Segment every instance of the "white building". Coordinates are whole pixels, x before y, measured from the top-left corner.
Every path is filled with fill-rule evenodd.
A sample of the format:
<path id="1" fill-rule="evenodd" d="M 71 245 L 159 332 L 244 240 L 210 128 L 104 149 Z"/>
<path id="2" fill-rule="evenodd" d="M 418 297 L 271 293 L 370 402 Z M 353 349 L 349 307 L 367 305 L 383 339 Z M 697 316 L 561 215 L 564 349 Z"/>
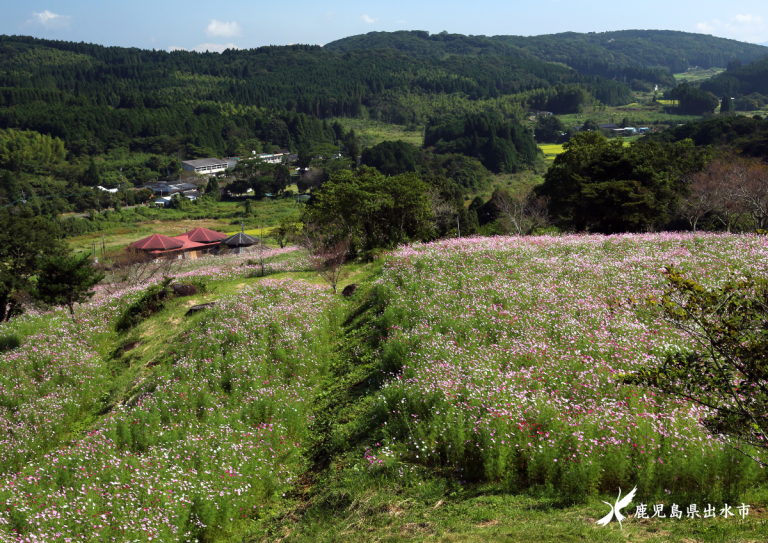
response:
<path id="1" fill-rule="evenodd" d="M 183 170 L 200 174 L 211 174 L 226 171 L 228 166 L 227 161 L 216 158 L 207 158 L 205 159 L 191 160 L 182 162 L 182 168 Z"/>
<path id="2" fill-rule="evenodd" d="M 273 164 L 277 164 L 282 163 L 285 153 L 277 153 L 273 154 L 258 154 L 258 158 L 267 163 Z M 256 152 L 252 150 L 252 154 L 256 155 Z"/>

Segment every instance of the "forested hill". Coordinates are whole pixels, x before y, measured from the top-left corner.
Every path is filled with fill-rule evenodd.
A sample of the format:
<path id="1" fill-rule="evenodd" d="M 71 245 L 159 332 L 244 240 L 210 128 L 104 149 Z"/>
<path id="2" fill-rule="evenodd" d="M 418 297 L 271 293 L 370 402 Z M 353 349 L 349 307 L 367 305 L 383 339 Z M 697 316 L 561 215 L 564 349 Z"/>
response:
<path id="1" fill-rule="evenodd" d="M 472 55 L 477 56 L 488 55 L 511 56 L 523 58 L 535 58 L 532 53 L 516 45 L 485 36 L 469 36 L 444 32 L 437 34 L 431 34 L 426 31 L 414 31 L 374 32 L 347 37 L 324 45 L 325 50 L 343 53 L 356 50 L 381 49 L 394 49 L 413 57 L 439 57 L 447 55 Z"/>
<path id="2" fill-rule="evenodd" d="M 625 30 L 600 33 L 566 33 L 536 36 L 465 36 L 458 34 L 441 33 L 432 35 L 424 31 L 375 32 L 346 38 L 325 45 L 325 49 L 343 52 L 354 50 L 392 48 L 413 56 L 438 56 L 447 54 L 533 56 L 542 60 L 563 63 L 584 74 L 601 75 L 609 77 L 619 76 L 663 82 L 663 72 L 649 73 L 645 70 L 633 72 L 624 70 L 629 67 L 666 69 L 664 73 L 685 71 L 689 66 L 712 67 L 726 67 L 729 61 L 738 60 L 748 63 L 768 53 L 767 47 L 699 34 L 662 30 Z"/>
<path id="3" fill-rule="evenodd" d="M 230 50 L 219 53 L 170 52 L 47 40 L 21 36 L 0 36 L 0 128 L 28 129 L 63 139 L 69 150 L 88 153 L 117 146 L 143 149 L 147 138 L 169 137 L 188 140 L 187 150 L 197 146 L 200 154 L 236 152 L 233 142 L 254 137 L 289 147 L 321 129 L 299 130 L 319 119 L 367 116 L 399 124 L 422 126 L 430 115 L 444 112 L 439 101 L 449 96 L 460 97 L 464 108 L 482 107 L 483 101 L 506 98 L 511 111 L 523 112 L 532 107 L 566 114 L 597 100 L 609 105 L 627 104 L 633 97 L 626 84 L 596 76 L 582 76 L 572 69 L 525 55 L 449 56 L 417 58 L 392 50 L 365 50 L 340 53 L 309 45 Z"/>
<path id="4" fill-rule="evenodd" d="M 55 101 L 54 94 L 60 91 L 76 98 L 86 97 L 96 104 L 120 108 L 137 106 L 155 107 L 159 104 L 195 101 L 234 102 L 238 104 L 296 111 L 321 118 L 358 115 L 362 104 L 372 108 L 392 93 L 462 93 L 472 99 L 492 98 L 560 84 L 580 84 L 616 88 L 614 83 L 581 76 L 569 68 L 526 56 L 489 56 L 478 59 L 455 55 L 444 58 L 416 58 L 390 50 L 364 50 L 339 54 L 317 46 L 301 45 L 225 51 L 221 54 L 180 51 L 169 52 L 112 47 L 11 36 L 0 36 L 0 87 L 5 89 L 0 106 L 24 103 L 23 95 L 33 88 L 38 95 L 36 101 Z"/>
<path id="5" fill-rule="evenodd" d="M 374 105 L 376 96 L 391 92 L 463 93 L 475 98 L 485 98 L 566 83 L 579 82 L 579 76 L 571 70 L 534 59 L 504 57 L 478 61 L 460 57 L 417 59 L 392 51 L 361 51 L 345 54 L 328 53 L 318 46 L 299 45 L 208 53 L 151 51 L 17 37 L 0 36 L 0 88 L 33 89 L 45 92 L 63 91 L 116 107 L 129 107 L 143 100 L 145 107 L 155 107 L 158 103 L 205 100 L 296 111 L 322 117 L 358 115 L 361 104 Z"/>
<path id="6" fill-rule="evenodd" d="M 727 93 L 731 96 L 755 94 L 768 95 L 768 54 L 760 59 L 747 65 L 739 65 L 739 63 L 732 63 L 729 70 L 702 83 L 700 88 L 720 96 Z"/>

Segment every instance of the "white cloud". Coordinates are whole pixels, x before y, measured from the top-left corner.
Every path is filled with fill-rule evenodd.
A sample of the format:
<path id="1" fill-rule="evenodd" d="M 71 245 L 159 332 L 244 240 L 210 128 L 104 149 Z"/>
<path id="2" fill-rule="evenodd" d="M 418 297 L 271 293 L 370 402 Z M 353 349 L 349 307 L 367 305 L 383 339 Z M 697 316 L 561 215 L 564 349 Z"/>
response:
<path id="1" fill-rule="evenodd" d="M 33 11 L 32 19 L 28 20 L 27 23 L 40 25 L 50 29 L 60 28 L 68 26 L 70 21 L 71 17 L 53 13 L 48 10 L 38 13 Z"/>
<path id="2" fill-rule="evenodd" d="M 696 29 L 701 32 L 739 40 L 749 42 L 762 42 L 768 39 L 768 24 L 764 21 L 762 17 L 750 14 L 737 14 L 729 20 L 723 21 L 716 19 L 706 22 L 701 22 L 696 25 Z"/>
<path id="3" fill-rule="evenodd" d="M 408 22 L 405 20 L 401 20 L 396 22 L 399 24 L 403 24 Z"/>
<path id="4" fill-rule="evenodd" d="M 734 18 L 735 21 L 739 23 L 746 24 L 754 22 L 759 23 L 763 20 L 758 16 L 748 15 L 743 15 L 737 14 Z"/>
<path id="5" fill-rule="evenodd" d="M 358 18 L 368 24 L 371 24 L 376 22 L 380 19 L 376 18 L 373 18 L 366 14 L 364 14 Z"/>
<path id="6" fill-rule="evenodd" d="M 240 36 L 242 29 L 237 22 L 223 22 L 213 19 L 205 29 L 205 34 L 211 37 L 215 36 L 228 37 Z"/>
<path id="7" fill-rule="evenodd" d="M 241 49 L 241 48 L 232 43 L 225 44 L 211 43 L 204 43 L 197 46 L 192 49 L 194 51 L 201 52 L 205 52 L 207 51 L 220 53 L 227 49 Z"/>

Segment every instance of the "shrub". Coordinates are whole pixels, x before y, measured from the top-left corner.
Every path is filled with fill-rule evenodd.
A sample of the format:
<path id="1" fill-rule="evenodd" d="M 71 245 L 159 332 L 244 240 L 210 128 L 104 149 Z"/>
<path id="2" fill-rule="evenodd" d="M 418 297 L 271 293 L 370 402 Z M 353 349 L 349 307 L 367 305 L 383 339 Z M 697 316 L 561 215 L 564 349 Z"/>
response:
<path id="1" fill-rule="evenodd" d="M 135 326 L 145 319 L 150 317 L 164 308 L 166 303 L 174 294 L 167 288 L 171 283 L 173 279 L 166 277 L 161 283 L 152 285 L 143 293 L 141 297 L 128 307 L 121 316 L 116 325 L 116 331 L 125 331 Z"/>
<path id="2" fill-rule="evenodd" d="M 21 345 L 21 341 L 18 335 L 14 334 L 4 336 L 0 336 L 0 353 L 9 350 L 16 349 Z"/>

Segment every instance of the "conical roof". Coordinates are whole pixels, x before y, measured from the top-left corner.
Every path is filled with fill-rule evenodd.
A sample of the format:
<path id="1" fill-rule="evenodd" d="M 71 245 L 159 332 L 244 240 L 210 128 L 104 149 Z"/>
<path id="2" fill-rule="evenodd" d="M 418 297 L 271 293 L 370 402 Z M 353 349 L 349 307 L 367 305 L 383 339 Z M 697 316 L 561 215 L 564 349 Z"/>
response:
<path id="1" fill-rule="evenodd" d="M 218 242 L 226 238 L 226 234 L 218 232 L 202 227 L 198 227 L 181 235 L 186 235 L 190 241 L 201 243 L 211 243 Z"/>
<path id="2" fill-rule="evenodd" d="M 160 234 L 154 234 L 150 236 L 137 241 L 129 245 L 132 248 L 142 250 L 163 250 L 176 249 L 182 247 L 183 243 L 167 236 Z"/>
<path id="3" fill-rule="evenodd" d="M 231 247 L 236 247 L 249 246 L 257 244 L 261 240 L 257 239 L 241 232 L 224 239 L 223 243 Z"/>

